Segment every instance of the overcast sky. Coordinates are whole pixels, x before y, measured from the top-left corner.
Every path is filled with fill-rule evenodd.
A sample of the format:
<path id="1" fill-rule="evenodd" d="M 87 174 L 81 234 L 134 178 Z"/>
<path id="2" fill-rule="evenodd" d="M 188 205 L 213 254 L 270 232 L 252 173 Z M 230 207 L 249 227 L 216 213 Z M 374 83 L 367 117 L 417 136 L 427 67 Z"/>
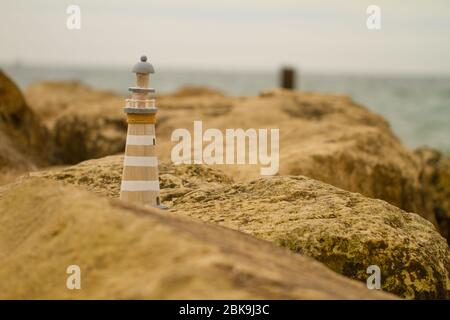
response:
<path id="1" fill-rule="evenodd" d="M 67 65 L 130 66 L 141 53 L 148 53 L 152 62 L 158 66 L 209 69 L 226 69 L 273 70 L 284 64 L 291 64 L 308 71 L 343 72 L 424 73 L 450 73 L 450 0 L 385 1 L 345 0 L 179 0 L 123 1 L 63 0 L 1 0 L 0 5 L 0 64 L 16 62 L 41 65 Z M 380 6 L 382 17 L 381 31 L 371 31 L 366 28 L 367 7 L 372 4 Z M 72 3 L 81 7 L 81 30 L 67 30 L 66 25 L 66 7 Z"/>

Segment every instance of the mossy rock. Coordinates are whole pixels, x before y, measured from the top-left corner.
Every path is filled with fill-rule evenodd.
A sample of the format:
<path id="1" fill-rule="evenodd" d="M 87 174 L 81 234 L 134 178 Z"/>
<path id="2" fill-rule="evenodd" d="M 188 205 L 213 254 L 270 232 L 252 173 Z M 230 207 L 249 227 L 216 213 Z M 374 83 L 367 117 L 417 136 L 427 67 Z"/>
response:
<path id="1" fill-rule="evenodd" d="M 413 213 L 408 213 L 384 201 L 367 198 L 303 176 L 284 176 L 259 179 L 244 183 L 236 183 L 224 173 L 204 166 L 160 164 L 162 195 L 163 201 L 171 212 L 190 216 L 209 222 L 244 232 L 317 259 L 335 271 L 351 278 L 363 281 L 369 276 L 366 272 L 369 265 L 378 265 L 382 273 L 382 289 L 410 299 L 449 298 L 449 275 L 450 259 L 448 246 L 430 222 Z M 83 187 L 114 198 L 118 198 L 122 165 L 122 156 L 114 156 L 101 159 L 87 161 L 76 166 L 41 172 L 38 175 Z"/>
<path id="2" fill-rule="evenodd" d="M 274 242 L 291 250 L 312 257 L 325 264 L 335 271 L 348 277 L 366 282 L 368 277 L 367 268 L 372 265 L 377 265 L 381 269 L 382 289 L 403 297 L 413 299 L 446 299 L 450 297 L 450 252 L 446 242 L 431 223 L 414 213 L 408 213 L 381 200 L 370 199 L 355 193 L 351 193 L 306 177 L 298 176 L 264 178 L 245 183 L 241 183 L 210 190 L 197 190 L 177 199 L 171 210 L 247 233 Z"/>

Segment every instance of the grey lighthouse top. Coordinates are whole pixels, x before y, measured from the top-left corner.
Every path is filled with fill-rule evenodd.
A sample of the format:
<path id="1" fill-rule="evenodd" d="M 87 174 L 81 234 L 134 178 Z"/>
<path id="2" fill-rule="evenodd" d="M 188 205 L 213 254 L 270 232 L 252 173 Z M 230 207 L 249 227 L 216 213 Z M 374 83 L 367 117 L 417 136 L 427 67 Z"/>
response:
<path id="1" fill-rule="evenodd" d="M 143 55 L 140 59 L 140 62 L 136 63 L 133 67 L 132 71 L 133 73 L 146 74 L 154 73 L 155 72 L 153 66 L 148 62 L 147 61 L 147 56 Z"/>

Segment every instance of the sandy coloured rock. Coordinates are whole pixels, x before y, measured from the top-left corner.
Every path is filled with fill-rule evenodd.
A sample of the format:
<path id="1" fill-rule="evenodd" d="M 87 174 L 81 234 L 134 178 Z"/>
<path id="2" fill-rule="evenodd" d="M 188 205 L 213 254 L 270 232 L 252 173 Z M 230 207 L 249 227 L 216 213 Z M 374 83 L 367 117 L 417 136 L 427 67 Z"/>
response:
<path id="1" fill-rule="evenodd" d="M 176 143 L 169 140 L 174 129 L 181 128 L 192 130 L 194 120 L 202 120 L 204 128 L 217 128 L 221 130 L 228 128 L 280 128 L 280 175 L 305 175 L 353 192 L 358 192 L 372 198 L 382 199 L 409 212 L 416 212 L 436 225 L 435 212 L 429 210 L 428 200 L 420 181 L 421 162 L 418 156 L 403 147 L 399 139 L 395 136 L 384 118 L 355 103 L 346 95 L 326 94 L 278 90 L 267 91 L 256 97 L 231 97 L 203 88 L 187 88 L 173 94 L 158 97 L 158 158 L 169 162 L 172 148 Z M 39 83 L 27 89 L 26 95 L 33 107 L 43 120 L 54 128 L 57 143 L 63 150 L 63 160 L 72 163 L 116 153 L 123 151 L 126 126 L 122 110 L 124 98 L 104 91 L 94 90 L 80 84 L 63 83 Z M 225 171 L 239 181 L 247 181 L 259 176 L 259 165 L 219 165 L 218 168 Z"/>
<path id="2" fill-rule="evenodd" d="M 210 225 L 165 212 L 128 205 L 120 201 L 108 199 L 78 188 L 42 178 L 31 178 L 22 183 L 5 186 L 0 189 L 0 298 L 8 299 L 184 299 L 389 299 L 393 296 L 377 291 L 370 291 L 362 284 L 338 275 L 312 259 L 295 254 L 271 244 L 228 229 Z M 81 268 L 81 290 L 68 290 L 66 286 L 66 268 L 74 263 Z"/>
<path id="3" fill-rule="evenodd" d="M 383 201 L 364 197 L 303 176 L 284 176 L 258 179 L 248 182 L 233 183 L 226 175 L 204 166 L 185 165 L 179 166 L 161 165 L 163 202 L 170 207 L 171 212 L 191 216 L 204 221 L 240 231 L 275 243 L 318 260 L 337 272 L 352 278 L 364 281 L 368 276 L 366 272 L 368 266 L 377 265 L 381 268 L 383 289 L 403 297 L 421 299 L 434 298 L 449 299 L 450 278 L 449 274 L 450 254 L 446 241 L 441 237 L 432 224 L 414 213 L 408 213 Z M 120 155 L 88 161 L 75 166 L 36 173 L 40 176 L 73 184 L 113 197 L 118 197 L 122 161 Z M 102 172 L 117 178 L 104 180 Z"/>
<path id="4" fill-rule="evenodd" d="M 367 277 L 366 269 L 371 265 L 380 266 L 382 277 L 382 289 L 403 297 L 417 299 L 450 299 L 450 251 L 446 242 L 431 223 L 414 213 L 408 213 L 383 201 L 367 198 L 359 194 L 351 193 L 303 176 L 281 176 L 261 179 L 208 190 L 197 190 L 175 200 L 171 210 L 209 222 L 215 223 L 271 241 L 295 251 L 312 257 L 323 263 L 335 271 L 348 277 L 365 281 Z"/>
<path id="5" fill-rule="evenodd" d="M 416 150 L 423 163 L 423 169 L 421 175 L 422 184 L 427 198 L 426 204 L 428 212 L 434 212 L 442 235 L 447 238 L 448 243 L 450 244 L 450 157 L 446 156 L 434 149 L 424 147 Z"/>
<path id="6" fill-rule="evenodd" d="M 123 156 L 119 155 L 92 160 L 87 160 L 76 165 L 67 167 L 50 169 L 31 173 L 30 175 L 34 177 L 42 177 L 60 181 L 66 184 L 81 186 L 96 193 L 114 198 L 118 198 L 120 193 L 120 184 L 122 175 L 123 161 Z M 170 205 L 175 199 L 187 193 L 200 188 L 205 189 L 230 184 L 233 182 L 232 178 L 218 171 L 205 166 L 189 165 L 174 166 L 166 163 L 160 163 L 159 168 L 160 173 L 161 195 L 163 201 L 166 205 Z"/>
<path id="7" fill-rule="evenodd" d="M 44 126 L 41 125 L 35 114 L 26 102 L 21 92 L 11 79 L 0 70 L 0 171 L 21 171 L 33 169 L 38 165 L 42 165 L 54 161 L 54 147 L 49 133 Z"/>
<path id="8" fill-rule="evenodd" d="M 47 81 L 33 85 L 25 91 L 26 99 L 32 106 L 34 110 L 46 127 L 53 132 L 55 142 L 59 152 L 58 157 L 64 163 L 76 163 L 87 159 L 96 158 L 117 153 L 123 152 L 125 144 L 126 130 L 125 116 L 123 112 L 124 102 L 123 98 L 109 91 L 101 90 L 95 90 L 76 81 L 56 82 Z"/>

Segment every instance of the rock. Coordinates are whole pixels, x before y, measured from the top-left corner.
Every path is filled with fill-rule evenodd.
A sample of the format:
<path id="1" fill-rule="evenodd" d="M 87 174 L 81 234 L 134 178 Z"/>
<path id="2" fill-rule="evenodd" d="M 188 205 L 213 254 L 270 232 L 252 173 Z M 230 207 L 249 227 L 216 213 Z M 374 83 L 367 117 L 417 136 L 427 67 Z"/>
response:
<path id="1" fill-rule="evenodd" d="M 450 157 L 444 155 L 438 151 L 425 147 L 416 149 L 416 154 L 418 154 L 422 161 L 423 171 L 422 169 L 421 179 L 425 194 L 427 195 L 427 211 L 434 212 L 441 233 L 447 240 L 450 245 Z"/>
<path id="2" fill-rule="evenodd" d="M 28 87 L 25 93 L 28 100 L 42 121 L 54 134 L 56 144 L 59 150 L 58 156 L 63 163 L 74 164 L 84 160 L 102 157 L 123 152 L 125 145 L 126 129 L 127 131 L 126 119 L 123 109 L 125 98 L 109 91 L 93 89 L 77 81 L 45 81 Z M 211 106 L 210 99 L 223 100 L 223 94 L 218 91 L 202 87 L 187 86 L 174 93 L 175 97 L 187 99 L 181 109 L 192 106 L 188 99 L 192 97 L 198 97 L 204 100 L 208 107 Z M 218 116 L 222 114 L 228 105 L 219 102 L 214 108 L 203 108 L 206 114 Z M 167 118 L 163 116 L 158 118 L 158 127 Z M 194 106 L 198 102 L 194 100 Z"/>
<path id="3" fill-rule="evenodd" d="M 54 156 L 54 147 L 49 133 L 44 126 L 41 125 L 38 119 L 26 103 L 22 94 L 17 86 L 0 70 L 0 171 L 16 171 L 20 172 L 33 169 L 38 165 L 44 165 L 55 161 Z"/>
<path id="4" fill-rule="evenodd" d="M 202 120 L 204 129 L 217 128 L 223 131 L 228 128 L 280 128 L 280 175 L 305 175 L 349 191 L 361 193 L 366 196 L 384 200 L 409 212 L 416 212 L 438 226 L 434 210 L 430 209 L 430 200 L 421 181 L 422 161 L 418 156 L 405 148 L 393 133 L 385 119 L 357 104 L 344 95 L 314 93 L 280 90 L 269 90 L 256 97 L 232 98 L 202 90 L 185 89 L 175 94 L 158 97 L 157 104 L 159 109 L 157 126 L 158 146 L 158 157 L 165 162 L 170 161 L 171 148 L 176 144 L 169 139 L 174 129 L 185 128 L 192 132 L 193 120 Z M 56 86 L 48 86 L 42 95 L 41 107 L 35 108 L 46 110 L 47 101 L 45 97 L 53 97 L 55 92 L 64 97 L 67 110 L 56 116 L 54 127 L 58 145 L 64 150 L 62 158 L 67 162 L 72 163 L 123 151 L 126 126 L 122 110 L 123 98 L 112 96 L 89 89 L 64 89 Z M 225 171 L 237 181 L 247 181 L 260 176 L 259 165 L 219 165 L 214 167 Z M 30 88 L 26 94 L 34 97 L 35 104 L 39 100 Z M 67 101 L 67 95 L 74 98 Z M 65 109 L 51 107 L 51 110 Z"/>
<path id="5" fill-rule="evenodd" d="M 85 160 L 123 152 L 125 146 L 126 128 L 126 120 L 123 110 L 124 102 L 123 98 L 109 91 L 94 90 L 78 82 L 43 82 L 29 87 L 25 92 L 27 99 L 41 119 L 54 134 L 56 144 L 59 150 L 59 157 L 63 163 L 75 163 Z"/>
<path id="6" fill-rule="evenodd" d="M 165 160 L 169 160 L 170 152 L 175 143 L 168 138 L 175 128 L 187 128 L 192 132 L 192 122 L 199 119 L 203 120 L 203 131 L 207 128 L 217 128 L 223 131 L 228 128 L 280 128 L 280 175 L 305 175 L 347 190 L 361 193 L 369 197 L 381 199 L 410 212 L 416 212 L 437 225 L 434 212 L 427 210 L 426 199 L 420 180 L 421 160 L 414 154 L 405 148 L 391 130 L 388 123 L 380 116 L 355 103 L 345 95 L 322 94 L 280 90 L 273 90 L 262 93 L 260 97 L 203 99 L 199 97 L 184 99 L 168 96 L 161 99 L 161 113 L 165 120 L 158 130 L 160 156 Z M 260 176 L 259 166 L 251 165 L 219 165 L 215 167 L 224 170 L 239 181 L 246 181 Z M 222 109 L 219 116 L 208 116 L 204 109 Z"/>
<path id="7" fill-rule="evenodd" d="M 366 269 L 371 265 L 379 265 L 382 273 L 382 289 L 403 297 L 416 299 L 449 298 L 450 279 L 450 252 L 445 241 L 430 223 L 416 214 L 406 212 L 383 201 L 367 198 L 306 177 L 285 176 L 259 179 L 243 183 L 234 183 L 223 174 L 202 166 L 166 166 L 161 166 L 162 176 L 168 175 L 161 180 L 163 203 L 169 207 L 171 212 L 193 217 L 243 232 L 315 258 L 337 272 L 351 278 L 366 281 L 367 277 Z M 109 196 L 118 197 L 121 168 L 121 158 L 116 156 L 86 162 L 74 167 L 38 173 L 40 176 L 77 184 L 89 189 L 95 189 Z M 98 169 L 118 178 L 104 181 L 101 174 L 96 173 Z"/>
<path id="8" fill-rule="evenodd" d="M 110 91 L 94 89 L 78 81 L 42 81 L 27 87 L 24 93 L 28 102 L 44 124 L 50 129 L 54 127 L 59 117 L 76 107 L 79 112 L 85 112 L 90 111 L 95 113 L 95 109 L 107 110 L 117 115 L 122 115 L 123 98 Z M 113 108 L 107 107 L 110 103 L 114 104 Z"/>
<path id="9" fill-rule="evenodd" d="M 180 88 L 171 94 L 170 95 L 171 97 L 175 97 L 180 98 L 180 97 L 207 96 L 216 96 L 225 97 L 224 93 L 218 90 L 214 89 L 204 86 L 194 86 L 188 85 Z"/>
<path id="10" fill-rule="evenodd" d="M 363 281 L 367 279 L 366 269 L 371 265 L 377 265 L 381 268 L 383 290 L 411 299 L 450 299 L 450 252 L 446 242 L 439 234 L 431 223 L 413 213 L 408 213 L 383 201 L 370 199 L 358 194 L 348 192 L 302 176 L 264 178 L 215 189 L 193 191 L 175 200 L 171 210 L 209 222 L 215 223 L 271 241 L 297 252 L 313 257 L 337 272 L 351 278 Z"/>
<path id="11" fill-rule="evenodd" d="M 42 178 L 31 178 L 20 184 L 5 186 L 0 191 L 0 298 L 5 299 L 351 299 L 389 299 L 393 296 L 381 292 L 368 290 L 364 285 L 338 275 L 312 259 L 290 253 L 269 243 L 240 233 L 157 210 L 140 208 L 115 200 L 110 200 L 76 188 Z M 81 290 L 67 290 L 67 266 L 77 264 L 81 271 Z"/>
<path id="12" fill-rule="evenodd" d="M 59 157 L 63 163 L 73 164 L 84 160 L 101 157 L 123 152 L 125 146 L 126 126 L 126 118 L 123 109 L 125 97 L 120 96 L 109 91 L 96 90 L 78 82 L 68 81 L 54 82 L 46 81 L 31 86 L 26 89 L 25 94 L 32 107 L 49 129 L 54 132 L 55 139 L 60 151 Z M 201 87 L 192 87 L 188 86 L 181 89 L 168 97 L 161 97 L 157 102 L 160 109 L 170 108 L 170 112 L 176 112 L 176 117 L 182 117 L 184 112 L 189 113 L 191 108 L 201 108 L 201 114 L 207 116 L 220 116 L 228 112 L 232 98 L 226 98 L 219 91 Z M 169 118 L 161 111 L 158 115 L 158 139 L 168 142 L 173 128 L 169 126 L 163 126 L 164 122 Z M 168 98 L 170 103 L 165 102 Z"/>
<path id="13" fill-rule="evenodd" d="M 120 193 L 120 185 L 122 173 L 123 156 L 111 156 L 100 159 L 85 161 L 76 165 L 63 168 L 58 168 L 30 173 L 34 177 L 43 177 L 60 181 L 67 184 L 82 186 L 91 191 L 114 198 L 118 198 Z M 230 184 L 232 183 L 232 179 L 219 171 L 204 166 L 194 165 L 185 165 L 175 166 L 164 163 L 159 164 L 161 189 L 161 197 L 166 205 L 171 205 L 173 200 L 187 193 L 200 188 L 205 189 Z"/>
<path id="14" fill-rule="evenodd" d="M 20 173 L 25 171 L 35 169 L 36 167 L 33 161 L 23 153 L 17 149 L 16 145 L 9 136 L 7 136 L 4 132 L 0 131 L 0 171 L 2 175 L 8 172 L 15 171 Z"/>

